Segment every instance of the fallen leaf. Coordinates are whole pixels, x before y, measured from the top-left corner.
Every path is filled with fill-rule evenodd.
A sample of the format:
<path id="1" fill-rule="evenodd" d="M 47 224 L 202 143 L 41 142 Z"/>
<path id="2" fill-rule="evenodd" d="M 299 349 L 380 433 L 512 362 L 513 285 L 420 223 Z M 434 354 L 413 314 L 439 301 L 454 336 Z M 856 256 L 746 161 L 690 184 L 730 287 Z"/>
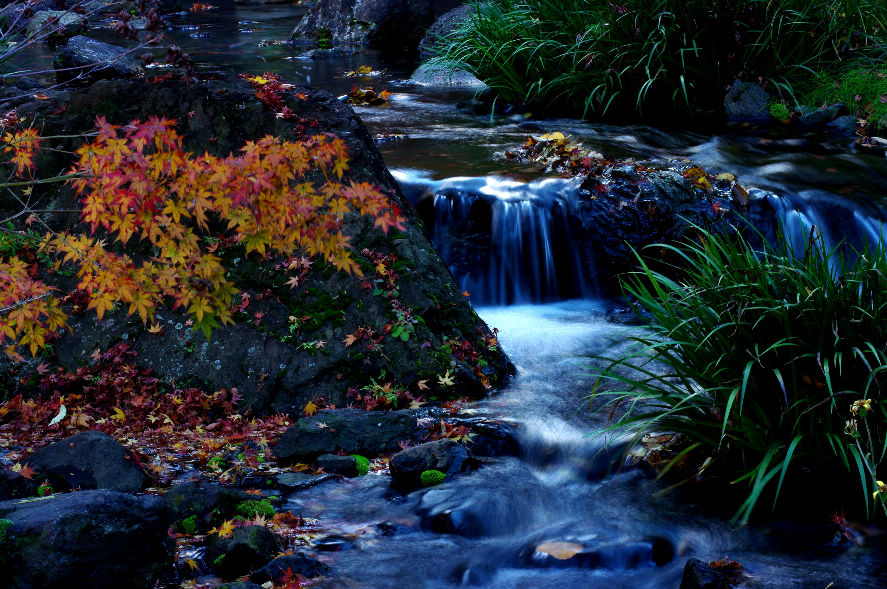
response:
<path id="1" fill-rule="evenodd" d="M 113 407 L 114 414 L 109 418 L 122 423 L 126 420 L 126 416 L 124 412 L 118 407 Z"/>
<path id="2" fill-rule="evenodd" d="M 553 541 L 551 542 L 544 542 L 536 547 L 536 551 L 547 554 L 558 560 L 568 560 L 584 549 L 583 545 L 575 543 L 560 541 Z"/>
<path id="3" fill-rule="evenodd" d="M 62 404 L 59 408 L 58 414 L 50 421 L 49 426 L 55 425 L 59 423 L 64 419 L 67 414 L 66 406 Z"/>
<path id="4" fill-rule="evenodd" d="M 304 408 L 304 412 L 306 416 L 310 416 L 315 414 L 318 410 L 318 406 L 311 401 L 309 401 Z"/>
<path id="5" fill-rule="evenodd" d="M 450 373 L 450 370 L 447 370 L 444 376 L 438 376 L 438 383 L 442 386 L 453 386 L 455 383 Z"/>

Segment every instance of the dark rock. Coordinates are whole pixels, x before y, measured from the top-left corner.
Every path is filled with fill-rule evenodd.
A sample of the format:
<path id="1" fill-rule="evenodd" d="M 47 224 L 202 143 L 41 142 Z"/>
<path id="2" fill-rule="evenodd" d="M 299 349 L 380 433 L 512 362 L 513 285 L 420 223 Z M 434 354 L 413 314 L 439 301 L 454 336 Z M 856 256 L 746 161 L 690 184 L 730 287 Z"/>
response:
<path id="1" fill-rule="evenodd" d="M 34 453 L 27 461 L 43 476 L 48 478 L 56 491 L 69 488 L 82 489 L 107 489 L 124 492 L 136 492 L 148 484 L 150 480 L 137 463 L 136 459 L 129 451 L 108 435 L 95 431 L 87 431 L 54 443 Z"/>
<path id="2" fill-rule="evenodd" d="M 350 57 L 351 56 L 360 53 L 356 49 L 344 47 L 334 47 L 330 48 L 318 48 L 309 50 L 299 54 L 298 59 L 324 59 Z"/>
<path id="3" fill-rule="evenodd" d="M 214 537 L 207 547 L 206 556 L 206 561 L 212 564 L 213 572 L 225 578 L 232 578 L 247 574 L 265 565 L 280 551 L 280 547 L 274 534 L 264 527 L 252 525 L 235 528 L 231 537 L 227 538 Z"/>
<path id="4" fill-rule="evenodd" d="M 218 586 L 218 589 L 262 589 L 262 586 L 258 584 L 250 582 L 234 582 L 230 583 L 225 583 Z"/>
<path id="5" fill-rule="evenodd" d="M 228 488 L 215 483 L 203 482 L 186 482 L 172 486 L 163 496 L 166 502 L 172 522 L 196 515 L 199 529 L 206 529 L 212 526 L 212 518 L 228 519 L 235 511 L 236 506 L 242 502 L 257 498 L 244 492 Z"/>
<path id="6" fill-rule="evenodd" d="M 415 488 L 421 485 L 421 473 L 427 470 L 437 470 L 443 472 L 449 477 L 476 467 L 477 463 L 470 451 L 465 445 L 449 439 L 442 439 L 405 449 L 391 457 L 389 465 L 393 485 L 398 487 Z"/>
<path id="7" fill-rule="evenodd" d="M 835 104 L 825 108 L 811 111 L 804 114 L 798 119 L 800 123 L 807 126 L 821 126 L 833 121 L 845 112 L 845 108 L 843 104 Z"/>
<path id="8" fill-rule="evenodd" d="M 420 42 L 418 48 L 419 54 L 421 59 L 426 59 L 434 55 L 433 49 L 438 42 L 468 22 L 475 10 L 474 3 L 467 3 L 453 9 L 440 16 L 427 30 Z"/>
<path id="9" fill-rule="evenodd" d="M 155 496 L 134 497 L 127 494 L 104 490 L 95 490 L 56 495 L 37 500 L 8 501 L 0 503 L 0 518 L 12 520 L 4 545 L 7 555 L 6 565 L 7 583 L 2 586 L 18 589 L 22 588 L 109 589 L 122 587 L 151 588 L 163 570 L 172 563 L 174 542 L 168 537 L 167 514 L 163 499 Z"/>
<path id="10" fill-rule="evenodd" d="M 354 546 L 351 540 L 345 537 L 333 534 L 314 540 L 312 546 L 315 550 L 323 552 L 337 552 L 345 550 L 350 550 L 354 548 Z"/>
<path id="11" fill-rule="evenodd" d="M 35 495 L 37 491 L 37 485 L 36 481 L 26 478 L 18 472 L 7 470 L 0 470 L 0 501 L 29 497 Z"/>
<path id="12" fill-rule="evenodd" d="M 518 426 L 500 421 L 483 418 L 468 418 L 456 417 L 447 419 L 452 425 L 468 427 L 472 435 L 470 447 L 471 452 L 474 456 L 483 457 L 519 456 L 522 450 L 513 430 Z"/>
<path id="13" fill-rule="evenodd" d="M 765 90 L 756 84 L 743 82 L 740 80 L 736 80 L 724 99 L 724 109 L 729 120 L 765 120 L 770 118 L 769 109 L 770 96 Z"/>
<path id="14" fill-rule="evenodd" d="M 157 378 L 179 382 L 192 381 L 209 390 L 236 387 L 247 405 L 259 412 L 301 413 L 307 403 L 319 396 L 336 405 L 346 405 L 349 389 L 358 389 L 385 370 L 387 379 L 413 387 L 423 372 L 444 374 L 454 361 L 460 369 L 455 387 L 438 387 L 432 380 L 430 393 L 440 398 L 487 394 L 484 384 L 468 362 L 440 353 L 445 341 L 467 341 L 478 351 L 493 384 L 499 384 L 512 371 L 503 353 L 484 344 L 484 338 L 493 336 L 476 315 L 447 268 L 428 241 L 368 133 L 351 108 L 327 93 L 303 89 L 306 101 L 287 94 L 287 103 L 297 119 L 283 120 L 255 99 L 255 90 L 244 81 L 219 73 L 216 80 L 187 84 L 179 78 L 155 84 L 134 80 L 100 80 L 87 89 L 70 91 L 63 116 L 47 114 L 38 122 L 45 135 L 71 135 L 92 130 L 96 116 L 105 116 L 110 124 L 124 124 L 158 114 L 178 120 L 186 151 L 224 155 L 239 151 L 245 142 L 269 134 L 289 138 L 322 132 L 334 133 L 343 140 L 349 152 L 349 170 L 342 182 L 368 182 L 380 187 L 407 216 L 406 231 L 383 234 L 368 217 L 346 216 L 343 232 L 350 236 L 357 258 L 365 250 L 397 257 L 398 301 L 416 317 L 424 318 L 408 341 L 386 337 L 378 353 L 366 351 L 366 345 L 342 346 L 340 342 L 361 327 L 369 327 L 380 334 L 392 314 L 391 301 L 362 288 L 364 277 L 326 272 L 316 263 L 297 290 L 283 285 L 274 262 L 264 262 L 257 256 L 223 259 L 237 288 L 253 296 L 249 313 L 264 312 L 261 326 L 245 319 L 213 330 L 210 340 L 186 327 L 187 314 L 159 308 L 156 321 L 165 328 L 162 334 L 149 334 L 138 317 L 126 317 L 124 311 L 107 315 L 100 324 L 91 313 L 71 318 L 71 329 L 56 344 L 60 363 L 73 369 L 86 353 L 124 338 L 138 354 L 137 364 L 152 368 Z M 60 192 L 40 194 L 58 210 L 74 209 L 74 194 L 66 187 Z M 69 169 L 69 157 L 58 151 L 47 153 L 46 169 Z M 317 317 L 300 328 L 299 341 L 293 341 L 288 316 Z M 57 228 L 70 227 L 77 220 L 60 213 L 46 217 Z M 83 140 L 60 141 L 59 148 L 73 153 Z M 329 342 L 321 352 L 300 345 L 300 341 Z M 48 114 L 59 107 L 61 101 L 39 106 Z M 258 297 L 268 287 L 271 295 Z"/>
<path id="15" fill-rule="evenodd" d="M 51 10 L 44 10 L 36 13 L 28 23 L 27 28 L 28 35 L 34 35 L 47 38 L 51 44 L 59 43 L 68 38 L 84 33 L 87 28 L 87 17 L 69 11 Z"/>
<path id="16" fill-rule="evenodd" d="M 324 454 L 315 459 L 315 464 L 326 472 L 337 474 L 348 477 L 354 477 L 358 475 L 356 460 L 351 456 L 343 456 L 332 454 Z"/>
<path id="17" fill-rule="evenodd" d="M 276 581 L 285 576 L 288 570 L 292 571 L 293 575 L 300 575 L 307 578 L 319 576 L 328 570 L 327 565 L 305 553 L 298 552 L 293 554 L 281 556 L 268 563 L 250 576 L 250 580 L 255 583 L 262 584 L 272 581 Z"/>
<path id="18" fill-rule="evenodd" d="M 330 474 L 315 475 L 304 473 L 292 473 L 289 472 L 278 475 L 275 480 L 280 489 L 289 492 L 304 490 L 323 482 L 336 479 L 336 475 Z"/>
<path id="19" fill-rule="evenodd" d="M 333 453 L 340 450 L 350 454 L 358 454 L 369 457 L 392 451 L 398 448 L 398 442 L 409 439 L 416 433 L 416 418 L 410 413 L 405 411 L 387 412 L 370 412 L 353 409 L 336 409 L 322 411 L 311 417 L 303 417 L 283 433 L 274 448 L 274 454 L 279 461 L 287 462 L 310 459 L 320 455 Z"/>
<path id="20" fill-rule="evenodd" d="M 856 135 L 856 131 L 858 120 L 855 115 L 845 115 L 837 118 L 827 124 L 827 127 L 845 136 L 852 137 Z"/>
<path id="21" fill-rule="evenodd" d="M 333 44 L 360 44 L 367 43 L 372 47 L 385 51 L 414 53 L 427 30 L 438 18 L 459 5 L 464 4 L 463 0 L 317 0 L 293 31 L 293 37 L 298 38 L 304 37 L 317 39 L 319 30 L 329 34 Z"/>
<path id="22" fill-rule="evenodd" d="M 725 576 L 701 560 L 694 558 L 689 558 L 685 566 L 681 582 L 680 589 L 727 589 L 731 586 Z"/>
<path id="23" fill-rule="evenodd" d="M 444 67 L 425 63 L 419 66 L 411 76 L 410 81 L 424 86 L 445 87 L 453 86 L 482 89 L 487 87 L 484 83 L 472 74 L 466 71 L 458 69 L 453 72 Z"/>
<path id="24" fill-rule="evenodd" d="M 59 83 L 68 82 L 75 80 L 89 82 L 104 78 L 128 78 L 143 75 L 143 69 L 132 53 L 122 47 L 98 41 L 84 36 L 78 35 L 68 40 L 66 44 L 57 48 L 53 64 L 56 70 L 56 78 Z"/>

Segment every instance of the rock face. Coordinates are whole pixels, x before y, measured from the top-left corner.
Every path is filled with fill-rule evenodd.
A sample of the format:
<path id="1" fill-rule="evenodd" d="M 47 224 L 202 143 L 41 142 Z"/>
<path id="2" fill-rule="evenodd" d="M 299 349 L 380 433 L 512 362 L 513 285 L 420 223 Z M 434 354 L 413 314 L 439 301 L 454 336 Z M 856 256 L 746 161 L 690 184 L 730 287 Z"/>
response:
<path id="1" fill-rule="evenodd" d="M 81 433 L 50 445 L 36 452 L 29 458 L 29 462 L 39 473 L 48 478 L 56 490 L 68 488 L 83 489 L 107 489 L 128 493 L 139 491 L 149 482 L 149 478 L 138 465 L 130 452 L 108 435 L 95 431 Z"/>
<path id="2" fill-rule="evenodd" d="M 154 496 L 134 497 L 130 495 L 106 490 L 93 490 L 53 496 L 38 500 L 8 501 L 0 503 L 0 518 L 12 520 L 4 545 L 5 561 L 2 568 L 5 581 L 1 586 L 13 588 L 88 589 L 129 587 L 138 588 L 151 588 L 164 568 L 172 562 L 173 543 L 167 534 L 166 510 L 162 498 Z"/>
<path id="3" fill-rule="evenodd" d="M 35 35 L 46 36 L 51 43 L 56 43 L 73 36 L 82 34 L 87 29 L 86 17 L 69 11 L 62 11 L 44 10 L 36 14 L 28 23 L 27 29 L 28 35 Z"/>
<path id="4" fill-rule="evenodd" d="M 353 409 L 324 410 L 313 416 L 302 418 L 284 432 L 274 448 L 274 455 L 280 461 L 289 462 L 315 458 L 322 454 L 330 454 L 340 450 L 350 454 L 357 454 L 369 457 L 392 451 L 398 448 L 398 442 L 410 439 L 416 432 L 416 417 L 405 411 L 389 412 L 369 412 Z"/>
<path id="5" fill-rule="evenodd" d="M 724 107 L 727 117 L 732 120 L 765 120 L 770 117 L 768 107 L 770 96 L 764 89 L 757 85 L 736 80 L 724 99 Z"/>
<path id="6" fill-rule="evenodd" d="M 268 563 L 279 551 L 280 547 L 274 534 L 264 527 L 252 525 L 235 528 L 230 538 L 219 538 L 215 537 L 207 548 L 206 559 L 209 563 L 213 563 L 213 571 L 225 578 L 231 578 L 243 575 Z"/>
<path id="7" fill-rule="evenodd" d="M 473 3 L 467 3 L 457 7 L 439 17 L 428 29 L 420 42 L 418 47 L 420 58 L 424 59 L 432 55 L 432 49 L 438 41 L 449 34 L 468 21 L 474 13 L 474 7 Z"/>
<path id="8" fill-rule="evenodd" d="M 184 519 L 196 515 L 195 525 L 201 530 L 210 528 L 210 519 L 214 512 L 226 519 L 234 512 L 237 505 L 243 501 L 253 499 L 251 495 L 213 483 L 203 482 L 187 482 L 173 486 L 163 496 L 172 521 Z"/>
<path id="9" fill-rule="evenodd" d="M 222 258 L 237 288 L 252 300 L 235 325 L 213 330 L 210 341 L 186 326 L 187 315 L 160 309 L 155 321 L 165 328 L 162 334 L 150 334 L 139 318 L 128 318 L 120 311 L 97 323 L 91 313 L 73 319 L 71 332 L 57 344 L 59 360 L 72 368 L 84 356 L 123 338 L 138 353 L 137 363 L 153 368 L 159 378 L 195 383 L 210 389 L 237 387 L 247 404 L 260 411 L 300 412 L 309 401 L 322 397 L 339 406 L 347 403 L 349 389 L 359 395 L 371 378 L 419 393 L 417 382 L 428 381 L 430 388 L 426 393 L 442 398 L 484 394 L 487 386 L 501 382 L 511 368 L 499 347 L 488 345 L 493 335 L 471 308 L 443 262 L 427 240 L 364 127 L 351 108 L 326 93 L 297 88 L 285 97 L 296 118 L 284 121 L 255 99 L 255 92 L 245 81 L 219 75 L 220 79 L 187 85 L 179 79 L 154 84 L 140 81 L 102 80 L 81 91 L 73 91 L 46 102 L 45 113 L 66 102 L 65 114 L 45 115 L 41 123 L 45 135 L 82 133 L 93 128 L 95 117 L 101 115 L 116 125 L 158 114 L 177 119 L 187 149 L 201 154 L 205 149 L 221 155 L 239 151 L 245 141 L 271 134 L 286 138 L 325 132 L 340 136 L 348 148 L 350 169 L 343 181 L 370 182 L 380 187 L 409 217 L 405 232 L 381 233 L 367 217 L 346 217 L 343 233 L 350 236 L 356 259 L 364 269 L 364 277 L 335 272 L 318 261 L 296 290 L 286 284 L 284 273 L 274 269 L 278 262 L 231 251 Z M 375 269 L 383 256 L 395 278 L 397 297 L 374 295 L 383 278 Z M 391 326 L 405 313 L 414 329 L 406 339 L 390 336 Z M 42 194 L 60 209 L 72 209 L 73 197 L 65 188 L 61 194 Z M 346 347 L 342 341 L 361 328 L 372 331 L 378 345 L 368 339 Z M 57 228 L 71 225 L 77 220 L 62 213 L 45 216 Z M 45 161 L 46 169 L 66 169 L 71 165 L 61 156 Z M 449 371 L 457 377 L 455 386 L 437 386 L 437 377 Z M 59 146 L 74 151 L 83 141 L 71 140 Z M 19 114 L 24 117 L 35 113 L 25 104 Z M 458 351 L 447 342 L 467 342 L 469 352 L 461 343 Z M 306 100 L 295 97 L 295 91 L 305 92 Z M 300 320 L 295 333 L 290 317 Z M 381 402 L 369 396 L 365 403 Z"/>
<path id="10" fill-rule="evenodd" d="M 389 464 L 392 480 L 392 485 L 403 488 L 415 488 L 420 486 L 421 482 L 420 478 L 422 473 L 427 470 L 436 470 L 450 476 L 460 473 L 477 465 L 466 445 L 447 439 L 442 439 L 405 449 L 392 456 Z"/>
<path id="11" fill-rule="evenodd" d="M 286 555 L 276 558 L 252 574 L 250 579 L 253 583 L 262 584 L 272 581 L 276 581 L 283 577 L 287 574 L 287 570 L 291 570 L 293 575 L 300 575 L 307 578 L 319 576 L 329 569 L 326 565 L 306 553 L 296 552 L 298 553 Z"/>
<path id="12" fill-rule="evenodd" d="M 460 5 L 465 4 L 463 0 L 318 0 L 293 31 L 293 37 L 314 39 L 328 35 L 333 44 L 345 43 L 358 44 L 367 43 L 371 46 L 382 50 L 405 53 L 414 53 L 428 28 L 441 16 Z"/>
<path id="13" fill-rule="evenodd" d="M 56 78 L 59 83 L 75 80 L 93 80 L 103 78 L 135 77 L 143 74 L 143 69 L 134 56 L 122 47 L 101 42 L 81 35 L 77 35 L 68 40 L 66 44 L 57 48 L 53 64 L 57 71 Z"/>

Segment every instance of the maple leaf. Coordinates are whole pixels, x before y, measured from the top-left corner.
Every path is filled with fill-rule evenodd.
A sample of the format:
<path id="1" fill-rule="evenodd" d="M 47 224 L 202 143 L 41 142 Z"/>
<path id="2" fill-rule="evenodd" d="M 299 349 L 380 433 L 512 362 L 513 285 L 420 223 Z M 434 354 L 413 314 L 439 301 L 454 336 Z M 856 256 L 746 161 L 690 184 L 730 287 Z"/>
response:
<path id="1" fill-rule="evenodd" d="M 153 324 L 148 328 L 148 332 L 154 335 L 158 335 L 162 334 L 164 330 L 164 326 L 163 326 L 159 324 Z"/>
<path id="2" fill-rule="evenodd" d="M 226 538 L 232 536 L 234 531 L 235 527 L 233 520 L 229 520 L 224 522 L 217 530 L 213 529 L 218 535 L 218 536 L 222 538 Z"/>
<path id="3" fill-rule="evenodd" d="M 324 422 L 318 422 L 316 425 L 317 428 L 322 429 L 330 429 L 330 426 Z"/>
<path id="4" fill-rule="evenodd" d="M 192 571 L 199 571 L 200 567 L 198 563 L 193 559 L 186 559 L 184 562 L 190 567 Z"/>
<path id="5" fill-rule="evenodd" d="M 451 386 L 455 385 L 453 378 L 450 373 L 450 370 L 447 370 L 444 376 L 438 376 L 438 384 L 442 386 Z"/>
<path id="6" fill-rule="evenodd" d="M 99 362 L 101 359 L 101 352 L 98 348 L 94 350 L 92 354 L 90 354 L 90 358 L 95 362 Z"/>
<path id="7" fill-rule="evenodd" d="M 304 408 L 304 412 L 307 417 L 313 415 L 318 412 L 318 407 L 313 401 L 309 401 Z"/>
<path id="8" fill-rule="evenodd" d="M 12 472 L 17 472 L 26 479 L 31 480 L 35 472 L 33 468 L 26 464 L 16 463 L 12 468 Z"/>
<path id="9" fill-rule="evenodd" d="M 430 388 L 427 385 L 427 379 L 422 380 L 418 381 L 417 385 L 419 390 L 426 390 Z"/>
<path id="10" fill-rule="evenodd" d="M 291 289 L 299 285 L 299 278 L 297 277 L 291 277 L 287 280 L 286 284 L 290 286 Z"/>
<path id="11" fill-rule="evenodd" d="M 358 338 L 353 334 L 348 334 L 343 341 L 344 345 L 345 349 L 346 348 L 352 345 L 356 342 Z"/>
<path id="12" fill-rule="evenodd" d="M 122 424 L 126 419 L 126 414 L 118 407 L 114 407 L 113 410 L 114 414 L 109 418 Z"/>

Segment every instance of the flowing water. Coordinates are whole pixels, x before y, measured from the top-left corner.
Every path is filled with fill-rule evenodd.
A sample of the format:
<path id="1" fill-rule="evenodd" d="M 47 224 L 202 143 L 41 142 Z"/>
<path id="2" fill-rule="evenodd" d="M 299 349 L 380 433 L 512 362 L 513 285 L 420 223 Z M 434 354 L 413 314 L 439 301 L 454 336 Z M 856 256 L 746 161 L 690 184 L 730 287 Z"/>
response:
<path id="1" fill-rule="evenodd" d="M 748 587 L 871 588 L 887 586 L 887 556 L 883 539 L 869 529 L 858 546 L 836 546 L 813 532 L 781 522 L 759 527 L 731 525 L 712 496 L 702 505 L 678 493 L 657 495 L 662 485 L 637 468 L 613 472 L 601 437 L 588 435 L 605 424 L 587 408 L 595 354 L 619 355 L 635 328 L 612 319 L 615 303 L 600 299 L 591 257 L 574 242 L 565 221 L 577 188 L 571 180 L 546 177 L 540 169 L 506 160 L 503 153 L 533 133 L 559 130 L 612 157 L 672 159 L 691 158 L 711 171 L 735 173 L 744 185 L 756 187 L 757 206 L 782 218 L 799 245 L 814 224 L 831 243 L 878 239 L 887 191 L 887 160 L 882 152 L 858 152 L 849 140 L 813 134 L 802 136 L 738 129 L 722 135 L 581 123 L 571 119 L 539 121 L 479 115 L 457 105 L 470 101 L 471 91 L 437 89 L 393 82 L 408 76 L 413 63 L 385 63 L 374 53 L 336 60 L 299 60 L 301 48 L 283 43 L 303 8 L 296 6 L 238 7 L 223 3 L 213 12 L 169 16 L 170 34 L 203 67 L 227 67 L 246 72 L 278 71 L 285 79 L 342 94 L 355 83 L 340 74 L 364 64 L 388 71 L 384 78 L 360 82 L 393 90 L 390 106 L 356 109 L 373 134 L 385 139 L 378 146 L 405 193 L 432 220 L 431 237 L 485 320 L 500 330 L 500 341 L 518 370 L 508 387 L 473 405 L 468 412 L 509 423 L 520 445 L 519 456 L 487 459 L 477 472 L 407 496 L 391 491 L 384 476 L 375 475 L 322 484 L 288 497 L 287 509 L 319 518 L 320 524 L 342 538 L 328 559 L 342 587 L 676 588 L 685 560 L 694 556 L 707 561 L 726 556 L 742 563 L 750 577 Z M 539 544 L 556 540 L 583 546 L 581 554 L 563 562 L 535 549 Z M 452 235 L 453 224 L 480 227 L 491 236 L 485 249 Z"/>

